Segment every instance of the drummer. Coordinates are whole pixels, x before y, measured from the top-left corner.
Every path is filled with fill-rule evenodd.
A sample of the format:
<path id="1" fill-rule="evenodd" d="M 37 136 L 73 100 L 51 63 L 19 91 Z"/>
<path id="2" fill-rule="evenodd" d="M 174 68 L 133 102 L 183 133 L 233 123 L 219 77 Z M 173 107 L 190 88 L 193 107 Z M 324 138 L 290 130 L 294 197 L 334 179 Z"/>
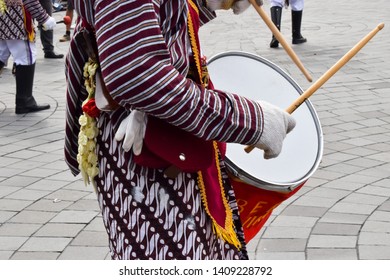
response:
<path id="1" fill-rule="evenodd" d="M 218 9 L 232 9 L 235 14 L 242 14 L 250 4 L 247 0 L 213 0 L 129 1 L 122 5 L 112 5 L 112 1 L 74 0 L 74 7 L 80 16 L 66 61 L 67 91 L 67 113 L 65 151 L 66 161 L 75 176 L 81 171 L 86 181 L 95 185 L 105 227 L 108 233 L 111 259 L 248 259 L 247 251 L 234 193 L 228 178 L 222 156 L 225 141 L 249 145 L 253 144 L 264 151 L 264 158 L 275 158 L 280 153 L 285 135 L 295 127 L 295 120 L 282 110 L 265 102 L 248 100 L 237 93 L 230 93 L 213 89 L 207 78 L 205 63 L 199 55 L 198 27 L 215 17 L 214 11 Z M 85 28 L 96 34 L 101 73 L 104 84 L 100 84 L 99 74 L 94 74 L 95 65 L 92 59 L 86 64 L 89 69 L 84 75 L 96 75 L 98 88 L 84 86 L 83 68 L 88 57 L 84 44 L 77 34 L 81 32 L 80 28 Z M 103 95 L 106 89 L 106 102 L 114 109 L 110 111 L 97 111 L 93 99 Z M 147 130 L 152 123 L 161 124 L 159 132 Z M 175 151 L 189 148 L 192 152 L 175 155 Z M 200 138 L 202 149 L 196 149 Z M 168 141 L 168 146 L 158 147 Z M 159 137 L 151 138 L 156 133 Z"/>

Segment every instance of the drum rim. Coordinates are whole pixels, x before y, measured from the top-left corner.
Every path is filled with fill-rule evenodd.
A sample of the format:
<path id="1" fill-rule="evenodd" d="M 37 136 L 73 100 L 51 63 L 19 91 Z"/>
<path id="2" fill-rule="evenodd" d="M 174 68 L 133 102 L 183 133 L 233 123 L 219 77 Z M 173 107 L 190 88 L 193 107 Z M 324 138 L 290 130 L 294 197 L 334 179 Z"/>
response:
<path id="1" fill-rule="evenodd" d="M 224 160 L 228 169 L 232 172 L 235 177 L 244 182 L 259 188 L 273 190 L 278 189 L 281 191 L 291 191 L 305 182 L 311 177 L 318 168 L 323 156 L 323 133 L 320 121 L 317 113 L 313 105 L 309 99 L 305 99 L 305 104 L 313 116 L 317 131 L 318 137 L 318 149 L 315 162 L 307 173 L 299 179 L 292 182 L 274 182 L 267 180 L 262 180 L 262 185 L 259 184 L 259 180 L 236 165 L 226 156 Z M 284 70 L 269 60 L 265 58 L 255 54 L 243 51 L 228 51 L 224 52 L 221 52 L 214 55 L 208 60 L 208 64 L 226 56 L 238 56 L 245 57 L 256 60 L 265 64 L 282 75 L 297 91 L 301 95 L 303 91 L 296 81 Z M 245 177 L 239 174 L 245 173 Z"/>

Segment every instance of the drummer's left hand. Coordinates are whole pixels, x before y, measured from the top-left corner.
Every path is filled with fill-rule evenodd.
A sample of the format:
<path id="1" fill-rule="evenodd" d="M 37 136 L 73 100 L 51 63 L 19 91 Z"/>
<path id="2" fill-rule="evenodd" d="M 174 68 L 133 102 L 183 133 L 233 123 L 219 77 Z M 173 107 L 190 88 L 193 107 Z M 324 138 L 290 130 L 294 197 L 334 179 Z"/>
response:
<path id="1" fill-rule="evenodd" d="M 223 9 L 227 10 L 229 9 L 233 9 L 234 14 L 240 14 L 244 12 L 251 4 L 248 0 L 208 0 L 207 3 L 208 8 L 209 8 L 214 11 L 219 9 Z M 262 6 L 263 4 L 263 0 L 256 0 L 257 5 Z"/>

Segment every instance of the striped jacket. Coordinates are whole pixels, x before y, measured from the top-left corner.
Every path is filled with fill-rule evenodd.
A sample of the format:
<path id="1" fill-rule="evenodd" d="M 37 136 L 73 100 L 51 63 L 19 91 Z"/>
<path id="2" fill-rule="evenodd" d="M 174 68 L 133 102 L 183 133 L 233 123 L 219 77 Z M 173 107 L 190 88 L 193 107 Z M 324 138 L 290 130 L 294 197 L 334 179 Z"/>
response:
<path id="1" fill-rule="evenodd" d="M 104 113 L 101 118 L 110 118 L 116 127 L 133 107 L 161 119 L 206 140 L 212 139 L 222 142 L 232 142 L 244 144 L 255 144 L 262 134 L 263 117 L 260 105 L 236 94 L 213 90 L 208 90 L 186 78 L 189 68 L 189 56 L 190 44 L 187 27 L 187 0 L 129 0 L 125 1 L 99 0 L 74 0 L 74 6 L 79 16 L 95 30 L 101 69 L 105 83 L 111 95 L 122 107 L 110 114 Z M 70 49 L 66 62 L 66 74 L 68 83 L 65 152 L 66 160 L 73 174 L 79 173 L 76 160 L 77 150 L 77 137 L 79 130 L 78 118 L 81 114 L 81 103 L 86 97 L 82 76 L 82 67 L 87 58 L 85 53 L 74 39 L 70 45 Z M 216 16 L 206 8 L 202 0 L 194 0 L 200 11 L 200 18 L 202 25 Z M 75 34 L 83 27 L 80 19 L 75 30 Z"/>

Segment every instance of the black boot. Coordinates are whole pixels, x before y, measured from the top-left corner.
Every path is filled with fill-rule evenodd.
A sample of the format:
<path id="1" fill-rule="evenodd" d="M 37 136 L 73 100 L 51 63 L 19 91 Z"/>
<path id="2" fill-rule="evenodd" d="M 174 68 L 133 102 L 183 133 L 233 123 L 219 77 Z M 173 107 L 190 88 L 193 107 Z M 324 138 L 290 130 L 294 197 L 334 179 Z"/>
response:
<path id="1" fill-rule="evenodd" d="M 280 32 L 281 25 L 282 7 L 275 6 L 270 8 L 271 17 L 272 21 L 278 29 Z M 279 41 L 275 38 L 274 34 L 270 43 L 270 47 L 273 48 L 278 48 L 279 44 Z"/>
<path id="2" fill-rule="evenodd" d="M 54 51 L 54 47 L 52 43 L 53 41 L 53 30 L 46 30 L 41 29 L 41 39 L 42 45 L 45 47 L 43 48 L 44 54 L 44 58 L 53 59 L 60 59 L 64 57 L 64 55 L 62 54 L 58 54 L 55 52 Z"/>
<path id="3" fill-rule="evenodd" d="M 302 36 L 301 33 L 301 27 L 302 15 L 303 11 L 292 11 L 292 35 L 293 39 L 292 40 L 292 44 L 301 44 L 306 42 L 308 40 Z"/>
<path id="4" fill-rule="evenodd" d="M 15 114 L 22 114 L 44 110 L 49 109 L 51 105 L 47 104 L 41 105 L 37 105 L 37 104 L 32 94 L 35 69 L 35 64 L 30 65 L 15 65 L 16 91 L 16 105 Z"/>
<path id="5" fill-rule="evenodd" d="M 58 54 L 54 52 L 54 47 L 53 43 L 54 31 L 52 30 L 44 30 L 42 25 L 38 26 L 40 33 L 40 37 L 43 48 L 45 58 L 54 59 L 60 59 L 64 57 L 64 55 L 62 54 Z M 44 1 L 40 0 L 39 2 L 40 2 L 43 8 L 47 13 L 50 16 L 52 16 L 53 10 L 53 5 L 52 1 Z"/>

